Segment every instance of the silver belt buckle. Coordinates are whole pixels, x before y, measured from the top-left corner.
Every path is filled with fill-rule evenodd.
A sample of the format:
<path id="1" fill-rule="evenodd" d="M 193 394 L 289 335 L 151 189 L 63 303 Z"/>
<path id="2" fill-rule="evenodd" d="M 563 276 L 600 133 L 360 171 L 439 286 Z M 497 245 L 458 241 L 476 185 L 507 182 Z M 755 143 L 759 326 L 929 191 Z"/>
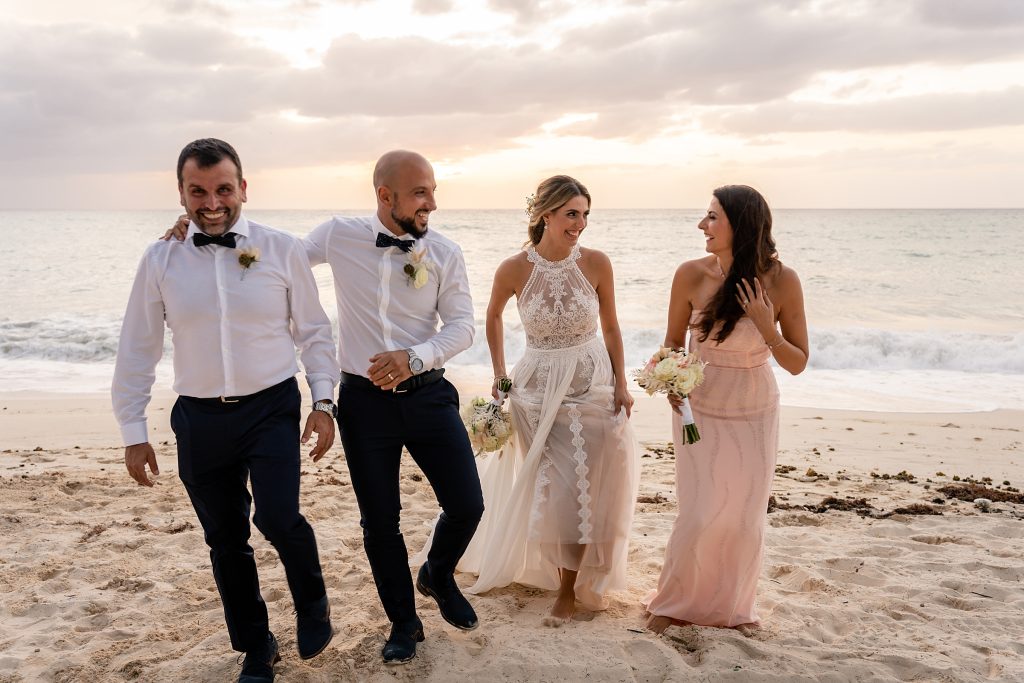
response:
<path id="1" fill-rule="evenodd" d="M 218 397 L 222 403 L 230 404 L 231 403 L 237 403 L 240 401 L 238 400 L 231 400 L 227 399 L 223 396 Z"/>

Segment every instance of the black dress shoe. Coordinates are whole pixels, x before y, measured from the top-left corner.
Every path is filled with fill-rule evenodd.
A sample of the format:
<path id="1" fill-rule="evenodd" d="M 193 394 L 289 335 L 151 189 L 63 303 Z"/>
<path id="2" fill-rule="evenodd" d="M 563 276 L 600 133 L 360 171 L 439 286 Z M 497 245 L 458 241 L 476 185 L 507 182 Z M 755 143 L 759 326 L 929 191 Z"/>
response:
<path id="1" fill-rule="evenodd" d="M 272 683 L 275 676 L 273 665 L 281 659 L 279 654 L 277 642 L 273 634 L 268 632 L 268 637 L 264 646 L 256 650 L 247 652 L 243 660 L 241 672 L 238 679 L 238 683 Z"/>
<path id="2" fill-rule="evenodd" d="M 310 659 L 320 654 L 333 639 L 333 630 L 330 620 L 330 607 L 327 596 L 310 605 L 296 611 L 297 633 L 297 648 L 302 659 Z"/>
<path id="3" fill-rule="evenodd" d="M 393 665 L 405 663 L 413 659 L 416 654 L 416 643 L 424 641 L 424 636 L 422 624 L 418 618 L 413 621 L 401 624 L 393 623 L 390 635 L 382 651 L 383 662 L 387 665 Z"/>
<path id="4" fill-rule="evenodd" d="M 417 576 L 416 586 L 420 593 L 434 599 L 437 603 L 442 616 L 451 625 L 459 629 L 468 631 L 477 628 L 478 624 L 477 615 L 468 601 L 461 593 L 453 577 L 449 576 L 434 583 L 425 563 L 420 569 Z"/>

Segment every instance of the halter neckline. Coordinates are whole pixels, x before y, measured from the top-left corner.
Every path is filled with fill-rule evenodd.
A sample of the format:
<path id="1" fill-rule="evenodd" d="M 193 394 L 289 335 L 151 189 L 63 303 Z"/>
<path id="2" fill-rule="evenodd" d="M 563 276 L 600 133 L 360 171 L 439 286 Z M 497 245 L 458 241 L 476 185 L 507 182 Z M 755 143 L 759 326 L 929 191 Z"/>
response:
<path id="1" fill-rule="evenodd" d="M 580 248 L 579 244 L 574 244 L 569 254 L 563 259 L 556 261 L 551 261 L 545 258 L 538 253 L 534 245 L 531 244 L 527 251 L 527 257 L 530 262 L 548 267 L 562 267 L 578 259 L 580 255 Z"/>

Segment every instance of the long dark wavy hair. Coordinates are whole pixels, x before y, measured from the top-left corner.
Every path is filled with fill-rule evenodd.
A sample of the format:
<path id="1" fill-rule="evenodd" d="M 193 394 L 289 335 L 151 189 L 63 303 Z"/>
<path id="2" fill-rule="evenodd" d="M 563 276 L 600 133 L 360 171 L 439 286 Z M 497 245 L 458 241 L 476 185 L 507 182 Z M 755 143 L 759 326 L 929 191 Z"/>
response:
<path id="1" fill-rule="evenodd" d="M 724 211 L 733 231 L 732 245 L 733 261 L 723 283 L 693 326 L 701 342 L 705 342 L 718 322 L 720 326 L 713 338 L 718 343 L 723 342 L 731 333 L 744 312 L 736 297 L 738 286 L 744 277 L 753 289 L 755 277 L 761 277 L 779 267 L 776 246 L 771 234 L 772 216 L 766 201 L 758 191 L 746 185 L 726 185 L 712 191 Z"/>

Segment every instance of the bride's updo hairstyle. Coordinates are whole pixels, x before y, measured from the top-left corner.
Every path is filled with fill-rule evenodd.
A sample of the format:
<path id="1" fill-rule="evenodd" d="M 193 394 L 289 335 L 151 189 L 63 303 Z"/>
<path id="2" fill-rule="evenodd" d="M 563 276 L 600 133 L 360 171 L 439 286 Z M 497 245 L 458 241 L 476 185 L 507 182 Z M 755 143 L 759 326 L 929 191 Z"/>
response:
<path id="1" fill-rule="evenodd" d="M 736 297 L 737 287 L 744 278 L 754 289 L 754 277 L 762 278 L 778 266 L 776 246 L 771 234 L 772 216 L 766 201 L 760 193 L 747 185 L 728 185 L 714 189 L 713 194 L 725 212 L 733 231 L 732 246 L 733 262 L 724 282 L 694 325 L 699 341 L 706 342 L 717 322 L 722 324 L 713 340 L 720 343 L 729 336 L 744 312 Z"/>
<path id="2" fill-rule="evenodd" d="M 528 232 L 530 242 L 535 245 L 540 244 L 544 231 L 544 224 L 543 215 L 559 208 L 575 197 L 580 196 L 586 197 L 589 206 L 591 202 L 591 196 L 585 186 L 577 180 L 566 175 L 557 175 L 540 182 L 535 194 L 527 199 L 527 212 L 529 217 Z"/>

